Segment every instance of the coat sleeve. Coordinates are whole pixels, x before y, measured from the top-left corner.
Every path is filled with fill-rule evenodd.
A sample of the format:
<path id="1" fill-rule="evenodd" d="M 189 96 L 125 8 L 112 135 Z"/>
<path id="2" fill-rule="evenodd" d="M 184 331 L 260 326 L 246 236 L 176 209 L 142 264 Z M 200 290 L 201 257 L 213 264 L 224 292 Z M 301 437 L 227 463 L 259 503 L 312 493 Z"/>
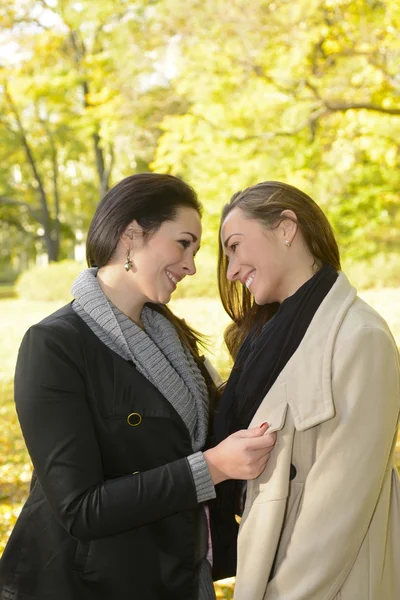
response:
<path id="1" fill-rule="evenodd" d="M 337 414 L 333 420 L 320 426 L 324 431 L 324 438 L 318 441 L 317 458 L 305 481 L 303 500 L 288 546 L 286 554 L 267 588 L 265 600 L 327 600 L 335 598 L 349 573 L 366 534 L 379 497 L 384 479 L 388 474 L 393 443 L 396 438 L 400 399 L 398 353 L 390 333 L 378 327 L 372 328 L 364 326 L 353 332 L 348 340 L 335 351 L 332 387 Z"/>
<path id="2" fill-rule="evenodd" d="M 101 457 L 87 400 L 84 370 L 85 359 L 79 333 L 69 324 L 64 322 L 63 326 L 36 325 L 27 332 L 20 347 L 15 376 L 15 401 L 20 424 L 33 465 L 44 494 L 56 518 L 71 535 L 83 541 L 115 535 L 184 510 L 193 509 L 197 506 L 196 490 L 188 460 L 184 458 L 139 474 L 125 476 L 110 480 L 104 480 Z"/>

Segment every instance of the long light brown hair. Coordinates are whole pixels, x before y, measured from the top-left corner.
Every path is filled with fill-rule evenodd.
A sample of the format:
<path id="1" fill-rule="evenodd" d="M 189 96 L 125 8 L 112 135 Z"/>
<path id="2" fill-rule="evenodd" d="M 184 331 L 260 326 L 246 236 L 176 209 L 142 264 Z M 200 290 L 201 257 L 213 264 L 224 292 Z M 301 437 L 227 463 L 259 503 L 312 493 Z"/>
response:
<path id="1" fill-rule="evenodd" d="M 288 184 L 274 181 L 266 181 L 250 187 L 233 195 L 229 203 L 223 206 L 219 235 L 218 278 L 219 291 L 223 307 L 233 322 L 225 331 L 225 341 L 231 355 L 234 359 L 242 343 L 250 331 L 257 325 L 261 328 L 277 311 L 279 304 L 257 305 L 246 287 L 237 281 L 229 281 L 226 276 L 229 261 L 223 249 L 221 238 L 221 228 L 228 214 L 236 207 L 240 208 L 248 218 L 257 220 L 267 229 L 273 229 L 281 224 L 283 211 L 290 210 L 295 213 L 299 229 L 316 265 L 329 264 L 337 270 L 341 270 L 339 249 L 331 226 L 323 211 L 307 194 Z"/>

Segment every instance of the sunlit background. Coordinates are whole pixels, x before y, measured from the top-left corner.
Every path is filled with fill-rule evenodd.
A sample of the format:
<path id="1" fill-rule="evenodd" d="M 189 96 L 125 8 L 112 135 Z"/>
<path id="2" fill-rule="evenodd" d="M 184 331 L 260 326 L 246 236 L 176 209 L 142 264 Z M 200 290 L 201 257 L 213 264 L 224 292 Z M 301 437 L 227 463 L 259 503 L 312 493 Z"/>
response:
<path id="1" fill-rule="evenodd" d="M 284 180 L 311 194 L 323 207 L 334 226 L 342 252 L 344 270 L 366 299 L 385 316 L 400 346 L 400 0 L 95 0 L 0 0 L 0 311 L 2 327 L 0 341 L 1 430 L 0 437 L 0 548 L 1 552 L 25 497 L 31 469 L 13 409 L 12 380 L 18 346 L 26 328 L 69 300 L 69 285 L 84 265 L 84 241 L 90 218 L 102 194 L 120 179 L 135 172 L 152 171 L 172 173 L 183 178 L 196 189 L 205 208 L 203 246 L 198 255 L 198 275 L 182 285 L 171 306 L 197 328 L 209 335 L 211 358 L 225 376 L 230 368 L 221 337 L 228 320 L 219 305 L 215 276 L 216 238 L 221 207 L 237 190 L 266 179 Z M 218 588 L 219 597 L 231 597 L 231 585 Z"/>

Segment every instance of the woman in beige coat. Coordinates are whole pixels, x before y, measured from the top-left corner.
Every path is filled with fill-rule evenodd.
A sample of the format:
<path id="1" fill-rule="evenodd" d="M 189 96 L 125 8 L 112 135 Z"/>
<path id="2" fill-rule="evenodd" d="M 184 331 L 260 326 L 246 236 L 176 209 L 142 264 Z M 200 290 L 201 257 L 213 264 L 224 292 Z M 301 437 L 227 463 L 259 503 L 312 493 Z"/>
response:
<path id="1" fill-rule="evenodd" d="M 264 182 L 236 194 L 223 211 L 220 236 L 220 287 L 223 304 L 234 321 L 225 338 L 236 362 L 226 388 L 216 420 L 217 439 L 239 428 L 269 422 L 270 431 L 278 431 L 276 446 L 264 472 L 244 489 L 242 483 L 220 492 L 230 513 L 245 499 L 239 532 L 235 600 L 400 600 L 400 488 L 394 460 L 400 405 L 400 368 L 397 347 L 385 321 L 361 299 L 340 269 L 339 254 L 331 227 L 321 209 L 310 198 L 297 189 L 278 182 Z"/>

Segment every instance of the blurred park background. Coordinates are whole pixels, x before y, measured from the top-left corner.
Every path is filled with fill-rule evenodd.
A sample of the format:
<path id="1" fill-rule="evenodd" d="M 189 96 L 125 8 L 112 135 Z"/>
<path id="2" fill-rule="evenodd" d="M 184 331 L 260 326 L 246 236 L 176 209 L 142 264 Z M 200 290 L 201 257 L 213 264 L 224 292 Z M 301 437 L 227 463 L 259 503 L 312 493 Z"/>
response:
<path id="1" fill-rule="evenodd" d="M 216 240 L 220 209 L 235 191 L 265 179 L 279 179 L 300 187 L 320 203 L 334 227 L 341 248 L 344 269 L 363 297 L 384 314 L 400 346 L 400 0 L 0 0 L 0 305 L 1 323 L 0 354 L 0 553 L 27 493 L 30 466 L 13 409 L 12 380 L 18 346 L 25 329 L 68 301 L 70 283 L 84 266 L 84 237 L 98 200 L 116 181 L 135 172 L 154 171 L 176 174 L 194 186 L 204 206 L 204 233 L 196 277 L 182 283 L 172 302 L 173 309 L 210 337 L 211 358 L 225 376 L 230 366 L 221 338 L 228 320 L 219 305 L 215 275 Z M 230 597 L 230 586 L 218 588 L 219 597 Z"/>

